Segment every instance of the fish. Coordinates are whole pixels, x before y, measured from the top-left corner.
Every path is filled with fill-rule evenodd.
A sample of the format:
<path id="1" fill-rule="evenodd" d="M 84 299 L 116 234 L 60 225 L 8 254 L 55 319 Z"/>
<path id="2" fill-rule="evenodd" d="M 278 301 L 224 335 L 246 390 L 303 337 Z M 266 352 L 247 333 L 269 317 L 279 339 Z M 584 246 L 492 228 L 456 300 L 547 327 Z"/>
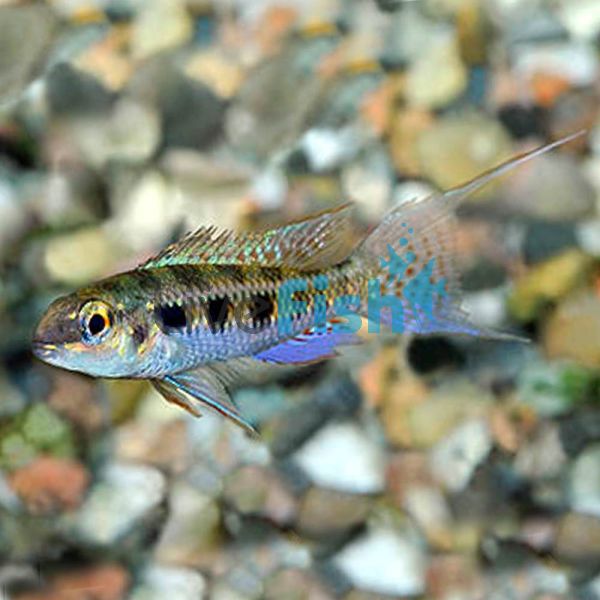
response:
<path id="1" fill-rule="evenodd" d="M 34 356 L 51 365 L 97 377 L 149 380 L 164 398 L 198 417 L 205 408 L 224 416 L 254 435 L 255 427 L 241 413 L 231 398 L 230 389 L 237 380 L 267 365 L 304 365 L 334 357 L 343 346 L 362 343 L 358 331 L 364 318 L 369 323 L 369 331 L 380 332 L 380 326 L 395 333 L 416 335 L 453 334 L 508 340 L 521 338 L 475 325 L 463 308 L 459 273 L 455 263 L 456 208 L 465 197 L 522 164 L 582 135 L 581 131 L 507 161 L 458 187 L 392 207 L 379 224 L 358 244 L 352 235 L 351 203 L 266 231 L 237 232 L 206 225 L 178 240 L 136 268 L 93 283 L 55 300 L 43 315 L 32 338 Z"/>

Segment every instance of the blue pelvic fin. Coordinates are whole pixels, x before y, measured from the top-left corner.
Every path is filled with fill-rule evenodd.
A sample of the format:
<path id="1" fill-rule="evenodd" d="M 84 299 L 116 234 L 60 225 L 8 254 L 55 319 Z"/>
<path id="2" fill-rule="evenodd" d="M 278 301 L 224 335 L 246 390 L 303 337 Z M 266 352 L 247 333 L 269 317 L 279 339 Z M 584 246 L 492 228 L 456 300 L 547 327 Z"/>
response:
<path id="1" fill-rule="evenodd" d="M 353 333 L 333 331 L 329 325 L 324 333 L 314 329 L 308 331 L 275 346 L 254 356 L 255 360 L 278 364 L 286 364 L 305 365 L 337 356 L 337 346 L 361 343 L 359 337 Z"/>

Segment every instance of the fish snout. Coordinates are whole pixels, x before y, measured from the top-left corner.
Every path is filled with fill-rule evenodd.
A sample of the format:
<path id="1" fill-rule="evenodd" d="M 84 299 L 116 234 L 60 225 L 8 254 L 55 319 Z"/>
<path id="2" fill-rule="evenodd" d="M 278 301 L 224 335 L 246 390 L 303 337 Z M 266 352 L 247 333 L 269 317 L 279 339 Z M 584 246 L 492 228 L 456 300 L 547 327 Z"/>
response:
<path id="1" fill-rule="evenodd" d="M 36 356 L 41 358 L 55 350 L 60 346 L 69 343 L 79 341 L 81 337 L 76 311 L 73 310 L 73 304 L 65 299 L 59 299 L 50 306 L 39 322 L 35 330 L 32 341 L 33 350 Z"/>

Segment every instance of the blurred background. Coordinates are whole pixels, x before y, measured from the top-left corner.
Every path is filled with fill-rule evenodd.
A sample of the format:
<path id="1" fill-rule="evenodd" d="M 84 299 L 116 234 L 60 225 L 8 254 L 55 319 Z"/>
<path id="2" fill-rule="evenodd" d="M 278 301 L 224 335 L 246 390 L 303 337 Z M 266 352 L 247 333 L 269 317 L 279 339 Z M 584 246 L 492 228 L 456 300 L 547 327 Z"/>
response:
<path id="1" fill-rule="evenodd" d="M 600 223 L 597 213 L 600 188 L 600 2 L 594 0 L 54 0 L 33 2 L 1 1 L 0 12 L 0 598 L 18 600 L 326 600 L 331 599 L 544 600 L 600 598 Z M 243 229 L 271 226 L 350 200 L 355 203 L 357 237 L 370 230 L 389 206 L 459 184 L 505 159 L 583 128 L 590 134 L 524 166 L 467 201 L 461 209 L 459 253 L 468 307 L 477 323 L 528 335 L 533 343 L 517 344 L 443 337 L 407 340 L 377 338 L 333 361 L 236 390 L 235 400 L 263 434 L 258 441 L 212 415 L 197 420 L 165 402 L 144 382 L 98 381 L 46 366 L 32 359 L 29 340 L 36 321 L 51 299 L 82 284 L 134 266 L 189 229 L 204 223 Z"/>

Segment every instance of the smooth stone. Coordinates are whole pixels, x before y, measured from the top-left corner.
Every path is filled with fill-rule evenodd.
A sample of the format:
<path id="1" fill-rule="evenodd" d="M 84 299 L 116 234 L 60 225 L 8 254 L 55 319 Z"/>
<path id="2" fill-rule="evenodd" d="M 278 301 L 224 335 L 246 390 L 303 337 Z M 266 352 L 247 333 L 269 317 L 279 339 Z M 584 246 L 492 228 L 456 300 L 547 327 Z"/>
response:
<path id="1" fill-rule="evenodd" d="M 131 44 L 133 56 L 137 59 L 143 59 L 168 49 L 181 46 L 191 38 L 193 33 L 193 24 L 184 0 L 149 0 L 141 5 L 141 9 L 136 18 L 133 25 Z"/>
<path id="2" fill-rule="evenodd" d="M 425 583 L 425 559 L 423 543 L 414 532 L 396 532 L 390 529 L 374 529 L 345 546 L 333 559 L 334 563 L 355 587 L 367 591 L 395 596 L 417 596 L 424 593 Z"/>
<path id="3" fill-rule="evenodd" d="M 239 57 L 233 57 L 218 49 L 204 49 L 195 53 L 190 57 L 185 66 L 185 73 L 191 78 L 203 82 L 216 92 L 222 98 L 229 99 L 235 96 L 243 82 L 245 74 Z"/>
<path id="4" fill-rule="evenodd" d="M 558 560 L 582 567 L 588 565 L 597 567 L 600 562 L 600 519 L 594 516 L 586 515 L 573 512 L 567 514 L 560 520 L 554 549 L 554 553 Z"/>
<path id="5" fill-rule="evenodd" d="M 319 431 L 302 446 L 294 455 L 294 460 L 314 483 L 325 488 L 342 492 L 370 494 L 379 492 L 384 489 L 384 470 L 383 457 L 379 447 L 358 425 L 347 423 L 332 423 Z M 352 460 L 347 459 L 351 456 Z"/>
<path id="6" fill-rule="evenodd" d="M 164 475 L 157 469 L 141 465 L 112 463 L 105 467 L 98 480 L 94 485 L 75 519 L 76 530 L 88 543 L 102 545 L 113 545 L 124 536 L 132 532 L 147 517 L 156 509 L 163 500 L 166 492 L 166 481 Z"/>
<path id="7" fill-rule="evenodd" d="M 406 107 L 393 113 L 390 119 L 390 132 L 389 141 L 390 151 L 396 170 L 405 177 L 416 177 L 422 174 L 422 167 L 419 157 L 417 143 L 419 138 L 422 133 L 433 127 L 435 120 L 432 112 L 426 109 L 417 107 Z M 414 183 L 423 183 L 418 181 Z"/>
<path id="8" fill-rule="evenodd" d="M 297 524 L 296 526 L 302 535 L 314 538 L 326 538 L 337 536 L 349 531 L 363 523 L 366 519 L 372 504 L 372 500 L 369 496 L 339 492 L 312 486 L 301 500 Z"/>
<path id="9" fill-rule="evenodd" d="M 560 95 L 549 109 L 546 118 L 551 139 L 557 140 L 574 132 L 582 130 L 594 130 L 600 113 L 597 95 L 593 90 L 585 89 L 572 89 Z M 587 135 L 567 145 L 570 150 L 585 151 L 587 144 L 594 145 L 586 139 Z"/>
<path id="10" fill-rule="evenodd" d="M 576 225 L 575 233 L 578 246 L 586 253 L 596 258 L 600 258 L 600 220 L 596 219 L 585 221 Z"/>
<path id="11" fill-rule="evenodd" d="M 582 291 L 570 296 L 560 303 L 546 321 L 543 332 L 543 344 L 549 359 L 569 359 L 588 367 L 597 369 L 600 365 L 600 309 L 597 294 L 590 291 Z"/>
<path id="12" fill-rule="evenodd" d="M 487 170 L 499 164 L 512 153 L 510 139 L 504 128 L 496 121 L 476 113 L 466 113 L 459 116 L 449 116 L 442 118 L 430 129 L 421 134 L 417 143 L 418 153 L 424 175 L 430 178 L 440 189 L 445 190 L 466 182 Z"/>
<path id="13" fill-rule="evenodd" d="M 380 149 L 372 149 L 364 156 L 359 158 L 342 169 L 341 176 L 342 188 L 344 195 L 352 199 L 353 203 L 356 203 L 360 212 L 370 219 L 376 220 L 380 218 L 388 204 L 392 187 L 392 168 L 388 156 Z"/>
<path id="14" fill-rule="evenodd" d="M 13 105 L 20 100 L 23 90 L 42 73 L 41 65 L 51 43 L 58 25 L 56 17 L 48 7 L 43 5 L 7 6 L 0 6 L 0 77 L 2 84 L 0 95 L 0 106 Z"/>
<path id="15" fill-rule="evenodd" d="M 325 380 L 319 384 L 308 399 L 291 405 L 273 424 L 273 436 L 271 444 L 271 450 L 274 456 L 280 458 L 291 454 L 314 435 L 324 424 L 333 419 L 346 419 L 354 416 L 361 406 L 362 400 L 362 393 L 352 378 L 340 374 Z"/>
<path id="16" fill-rule="evenodd" d="M 528 321 L 536 318 L 548 303 L 560 300 L 580 284 L 585 278 L 591 267 L 592 259 L 578 250 L 572 249 L 530 268 L 525 274 L 515 281 L 512 291 L 508 299 L 508 308 L 510 313 L 520 321 Z"/>
<path id="17" fill-rule="evenodd" d="M 470 321 L 482 328 L 501 328 L 506 318 L 506 289 L 502 287 L 495 289 L 484 290 L 477 292 L 472 292 L 465 295 L 463 302 L 463 307 L 470 316 Z"/>
<path id="18" fill-rule="evenodd" d="M 453 32 L 448 32 L 429 39 L 422 52 L 408 68 L 405 91 L 406 98 L 408 105 L 434 109 L 442 108 L 458 98 L 465 91 L 467 84 L 467 70 L 461 59 L 457 40 Z M 431 85 L 434 80 L 435 85 Z"/>
<path id="19" fill-rule="evenodd" d="M 44 256 L 44 264 L 47 274 L 53 281 L 70 285 L 79 285 L 101 278 L 112 268 L 117 259 L 117 248 L 105 229 L 93 227 L 51 238 L 47 245 Z"/>
<path id="20" fill-rule="evenodd" d="M 334 596 L 325 589 L 322 582 L 317 578 L 313 572 L 299 569 L 282 569 L 276 573 L 265 582 L 264 600 L 294 600 L 298 598 L 314 600 L 333 600 Z"/>
<path id="21" fill-rule="evenodd" d="M 542 262 L 566 250 L 577 247 L 577 237 L 574 225 L 571 223 L 558 223 L 535 222 L 526 226 L 523 248 L 524 257 L 527 264 L 533 264 Z"/>
<path id="22" fill-rule="evenodd" d="M 578 455 L 571 467 L 569 486 L 570 505 L 573 511 L 594 516 L 600 518 L 600 444 L 595 444 L 585 449 L 582 453 Z"/>
<path id="23" fill-rule="evenodd" d="M 120 241 L 128 246 L 134 251 L 139 252 L 162 247 L 168 242 L 172 231 L 181 223 L 184 217 L 184 210 L 183 201 L 171 182 L 158 170 L 147 170 L 123 192 L 115 208 L 113 216 L 116 233 Z"/>
<path id="24" fill-rule="evenodd" d="M 431 472 L 435 479 L 444 485 L 446 489 L 454 493 L 459 492 L 468 485 L 477 467 L 485 460 L 492 448 L 493 443 L 489 424 L 483 419 L 471 418 L 454 429 L 450 434 L 440 441 L 432 448 L 429 458 Z"/>
<path id="25" fill-rule="evenodd" d="M 157 564 L 145 568 L 140 575 L 141 582 L 134 588 L 129 596 L 129 600 L 162 600 L 167 597 L 171 600 L 201 600 L 206 597 L 207 585 L 203 576 L 195 570 Z"/>
<path id="26" fill-rule="evenodd" d="M 203 566 L 204 562 L 217 541 L 220 529 L 221 509 L 214 499 L 199 491 L 184 481 L 179 481 L 172 488 L 169 495 L 171 511 L 155 549 L 156 560 L 167 564 L 183 566 Z"/>
<path id="27" fill-rule="evenodd" d="M 557 76 L 567 81 L 574 87 L 592 86 L 596 79 L 599 63 L 596 53 L 591 45 L 574 41 L 569 42 L 533 43 L 524 43 L 513 49 L 514 72 L 524 80 L 531 79 L 537 74 L 542 73 Z"/>
<path id="28" fill-rule="evenodd" d="M 352 159 L 360 149 L 360 132 L 355 128 L 351 126 L 335 129 L 322 127 L 310 129 L 300 139 L 299 145 L 306 157 L 310 170 L 317 173 L 329 172 Z"/>
<path id="29" fill-rule="evenodd" d="M 188 148 L 203 150 L 214 144 L 221 137 L 225 110 L 224 102 L 206 84 L 191 79 L 174 72 L 168 79 L 168 86 L 162 89 L 160 93 L 160 106 L 163 126 L 164 144 L 169 147 Z"/>
<path id="30" fill-rule="evenodd" d="M 274 167 L 270 167 L 262 171 L 253 179 L 252 186 L 252 199 L 258 206 L 261 211 L 267 211 L 280 209 L 285 203 L 289 189 L 288 182 L 283 170 Z"/>
<path id="31" fill-rule="evenodd" d="M 93 76 L 67 63 L 59 63 L 47 73 L 45 91 L 50 112 L 57 117 L 62 117 L 68 119 L 83 115 L 105 115 L 109 113 L 114 99 L 113 94 L 103 86 L 101 82 Z"/>
<path id="32" fill-rule="evenodd" d="M 424 401 L 415 405 L 406 416 L 410 433 L 410 446 L 417 448 L 429 448 L 443 442 L 446 436 L 466 418 L 485 415 L 491 404 L 491 396 L 488 392 L 471 384 L 464 380 L 458 380 L 436 388 Z"/>
<path id="33" fill-rule="evenodd" d="M 583 450 L 590 444 L 600 441 L 600 416 L 594 409 L 578 410 L 560 421 L 560 429 L 561 439 L 563 447 L 569 456 L 574 456 Z"/>
<path id="34" fill-rule="evenodd" d="M 534 409 L 539 416 L 549 418 L 564 415 L 570 411 L 577 402 L 581 400 L 578 394 L 578 386 L 574 388 L 568 385 L 573 378 L 573 374 L 568 365 L 561 365 L 561 363 L 550 363 L 539 360 L 530 362 L 526 368 L 522 370 L 517 379 L 517 397 L 520 402 Z"/>
<path id="35" fill-rule="evenodd" d="M 78 122 L 73 128 L 73 134 L 77 141 L 88 162 L 98 168 L 102 168 L 111 161 L 117 161 L 129 163 L 142 163 L 149 159 L 156 149 L 160 140 L 161 131 L 158 116 L 153 110 L 131 100 L 125 99 L 116 103 L 108 120 L 104 118 L 100 121 L 93 119 Z"/>
<path id="36" fill-rule="evenodd" d="M 567 462 L 567 457 L 562 446 L 559 428 L 551 423 L 542 423 L 539 429 L 517 452 L 514 463 L 515 470 L 529 481 L 555 477 L 560 475 Z"/>
<path id="37" fill-rule="evenodd" d="M 0 176 L 0 251 L 4 251 L 5 248 L 10 246 L 14 239 L 19 236 L 26 224 L 26 215 L 21 204 L 21 200 L 17 191 L 5 178 Z"/>
<path id="38" fill-rule="evenodd" d="M 596 0 L 578 0 L 578 2 L 573 2 L 569 0 L 560 0 L 558 7 L 558 13 L 562 22 L 574 38 L 590 42 L 594 42 L 600 30 L 600 6 Z"/>
<path id="39" fill-rule="evenodd" d="M 258 465 L 247 465 L 241 467 L 229 475 L 224 484 L 223 496 L 226 502 L 241 514 L 263 517 L 283 526 L 291 524 L 297 513 L 298 509 L 296 500 L 290 490 L 276 472 Z"/>

